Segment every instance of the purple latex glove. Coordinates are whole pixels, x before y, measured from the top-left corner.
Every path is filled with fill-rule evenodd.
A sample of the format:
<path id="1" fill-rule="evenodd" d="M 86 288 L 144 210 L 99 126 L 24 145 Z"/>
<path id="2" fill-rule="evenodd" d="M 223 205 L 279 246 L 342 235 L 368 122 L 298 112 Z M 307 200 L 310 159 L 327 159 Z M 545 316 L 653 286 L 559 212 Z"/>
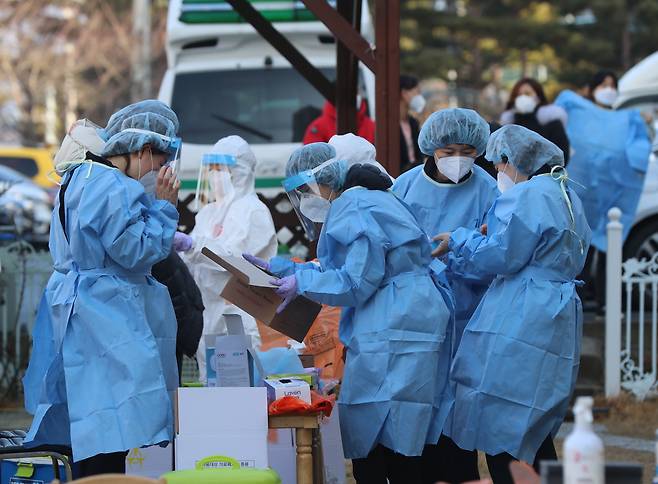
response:
<path id="1" fill-rule="evenodd" d="M 193 246 L 194 241 L 192 237 L 184 233 L 177 231 L 174 236 L 173 245 L 173 249 L 177 252 L 186 252 L 190 250 Z"/>
<path id="2" fill-rule="evenodd" d="M 270 264 L 265 260 L 247 253 L 243 253 L 243 258 L 249 262 L 253 265 L 262 269 L 269 272 L 270 270 Z"/>
<path id="3" fill-rule="evenodd" d="M 291 275 L 279 279 L 275 279 L 269 282 L 279 287 L 276 290 L 277 295 L 283 298 L 283 302 L 277 309 L 277 314 L 282 312 L 287 306 L 291 301 L 297 297 L 297 283 L 295 275 Z"/>

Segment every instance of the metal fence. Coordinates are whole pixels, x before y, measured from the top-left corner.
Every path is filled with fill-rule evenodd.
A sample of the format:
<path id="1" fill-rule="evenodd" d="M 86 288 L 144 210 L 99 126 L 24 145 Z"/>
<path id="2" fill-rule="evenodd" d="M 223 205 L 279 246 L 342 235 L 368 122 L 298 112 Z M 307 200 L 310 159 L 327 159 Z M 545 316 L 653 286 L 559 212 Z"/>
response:
<path id="1" fill-rule="evenodd" d="M 648 260 L 628 259 L 622 263 L 622 226 L 620 222 L 621 210 L 614 208 L 609 211 L 609 222 L 607 228 L 608 244 L 606 282 L 606 369 L 605 386 L 606 396 L 617 396 L 622 389 L 633 393 L 639 400 L 658 395 L 658 254 Z"/>
<path id="2" fill-rule="evenodd" d="M 36 251 L 33 246 L 22 240 L 0 247 L 0 401 L 18 398 L 20 387 L 20 381 L 27 365 L 31 343 L 31 332 L 43 290 L 52 272 L 52 262 L 49 251 Z"/>

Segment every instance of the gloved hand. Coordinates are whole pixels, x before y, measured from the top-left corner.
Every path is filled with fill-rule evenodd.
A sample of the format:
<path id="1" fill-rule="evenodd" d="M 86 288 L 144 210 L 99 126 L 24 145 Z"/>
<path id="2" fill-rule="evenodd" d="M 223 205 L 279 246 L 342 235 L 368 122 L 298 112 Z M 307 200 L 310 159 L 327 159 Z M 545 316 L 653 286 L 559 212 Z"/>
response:
<path id="1" fill-rule="evenodd" d="M 176 252 L 186 252 L 192 249 L 194 241 L 192 237 L 184 233 L 177 231 L 174 236 L 173 247 Z"/>
<path id="2" fill-rule="evenodd" d="M 265 260 L 247 253 L 243 253 L 243 258 L 252 264 L 264 270 L 269 272 L 270 270 L 270 264 Z"/>
<path id="3" fill-rule="evenodd" d="M 277 314 L 282 312 L 287 306 L 291 301 L 297 297 L 297 282 L 294 274 L 280 279 L 275 279 L 270 282 L 274 285 L 279 286 L 275 293 L 284 299 L 281 305 L 277 309 Z"/>
<path id="4" fill-rule="evenodd" d="M 431 254 L 434 257 L 441 257 L 446 254 L 449 250 L 449 244 L 451 233 L 447 231 L 446 233 L 442 233 L 435 236 L 432 240 L 439 243 L 438 247 L 433 250 Z"/>

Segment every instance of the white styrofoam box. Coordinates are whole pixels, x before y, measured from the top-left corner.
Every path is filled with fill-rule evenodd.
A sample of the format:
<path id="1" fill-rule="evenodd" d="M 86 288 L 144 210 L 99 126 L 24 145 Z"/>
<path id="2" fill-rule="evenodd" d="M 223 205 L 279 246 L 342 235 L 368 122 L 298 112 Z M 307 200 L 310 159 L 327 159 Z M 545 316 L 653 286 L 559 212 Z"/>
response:
<path id="1" fill-rule="evenodd" d="M 176 437 L 176 469 L 193 469 L 198 461 L 204 458 L 217 455 L 231 457 L 241 462 L 241 467 L 268 468 L 267 445 L 268 419 L 267 412 L 267 396 L 265 388 L 232 387 L 214 387 L 212 388 L 178 388 L 178 433 Z"/>
<path id="2" fill-rule="evenodd" d="M 296 450 L 294 436 L 294 430 L 290 429 L 273 429 L 269 431 L 268 442 L 268 458 L 270 467 L 278 473 L 281 479 L 282 484 L 296 484 Z"/>
<path id="3" fill-rule="evenodd" d="M 320 429 L 320 434 L 322 443 L 325 477 L 325 484 L 345 484 L 346 478 L 345 460 L 344 455 L 340 430 L 338 410 L 337 404 L 333 409 L 331 416 L 327 419 L 323 419 Z"/>
<path id="4" fill-rule="evenodd" d="M 243 468 L 256 468 L 263 469 L 268 468 L 267 432 L 255 431 L 246 431 L 237 433 L 226 433 L 214 435 L 191 435 L 179 434 L 176 439 L 176 470 L 194 469 L 198 461 L 204 458 L 216 455 L 230 457 L 237 460 Z"/>
<path id="5" fill-rule="evenodd" d="M 155 446 L 131 449 L 126 458 L 126 474 L 131 475 L 151 478 L 155 479 L 168 472 L 173 470 L 173 447 L 171 444 L 166 447 Z"/>
<path id="6" fill-rule="evenodd" d="M 267 401 L 266 389 L 262 387 L 247 388 L 241 387 L 222 387 L 204 388 L 178 388 L 178 432 L 182 435 L 219 435 L 232 432 L 238 433 L 253 430 L 257 430 L 266 433 L 268 428 Z"/>
<path id="7" fill-rule="evenodd" d="M 331 417 L 327 419 L 322 419 L 320 429 L 322 444 L 325 484 L 346 484 L 346 471 L 339 422 L 337 405 L 333 410 Z M 281 429 L 276 431 L 270 430 L 268 442 L 268 456 L 270 465 L 280 476 L 283 484 L 296 484 L 296 451 L 294 437 L 294 430 Z M 277 432 L 274 437 L 273 432 Z"/>

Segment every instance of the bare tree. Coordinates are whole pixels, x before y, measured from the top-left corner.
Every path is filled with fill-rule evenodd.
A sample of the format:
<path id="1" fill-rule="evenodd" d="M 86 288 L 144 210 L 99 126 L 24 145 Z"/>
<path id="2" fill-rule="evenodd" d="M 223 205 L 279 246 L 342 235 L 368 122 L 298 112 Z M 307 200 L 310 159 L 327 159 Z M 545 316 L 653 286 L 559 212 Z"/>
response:
<path id="1" fill-rule="evenodd" d="M 137 41 L 133 36 L 131 3 L 125 0 L 87 0 L 83 2 L 72 0 L 0 0 L 0 66 L 4 75 L 0 87 L 0 100 L 13 100 L 20 111 L 20 121 L 16 127 L 24 144 L 37 144 L 44 140 L 44 125 L 47 91 L 55 89 L 57 104 L 57 132 L 60 137 L 73 117 L 87 117 L 102 125 L 114 110 L 130 101 L 132 58 Z M 152 14 L 152 53 L 151 66 L 154 82 L 158 82 L 166 65 L 164 46 L 166 21 L 166 6 L 155 4 Z M 157 86 L 152 86 L 153 94 Z"/>

